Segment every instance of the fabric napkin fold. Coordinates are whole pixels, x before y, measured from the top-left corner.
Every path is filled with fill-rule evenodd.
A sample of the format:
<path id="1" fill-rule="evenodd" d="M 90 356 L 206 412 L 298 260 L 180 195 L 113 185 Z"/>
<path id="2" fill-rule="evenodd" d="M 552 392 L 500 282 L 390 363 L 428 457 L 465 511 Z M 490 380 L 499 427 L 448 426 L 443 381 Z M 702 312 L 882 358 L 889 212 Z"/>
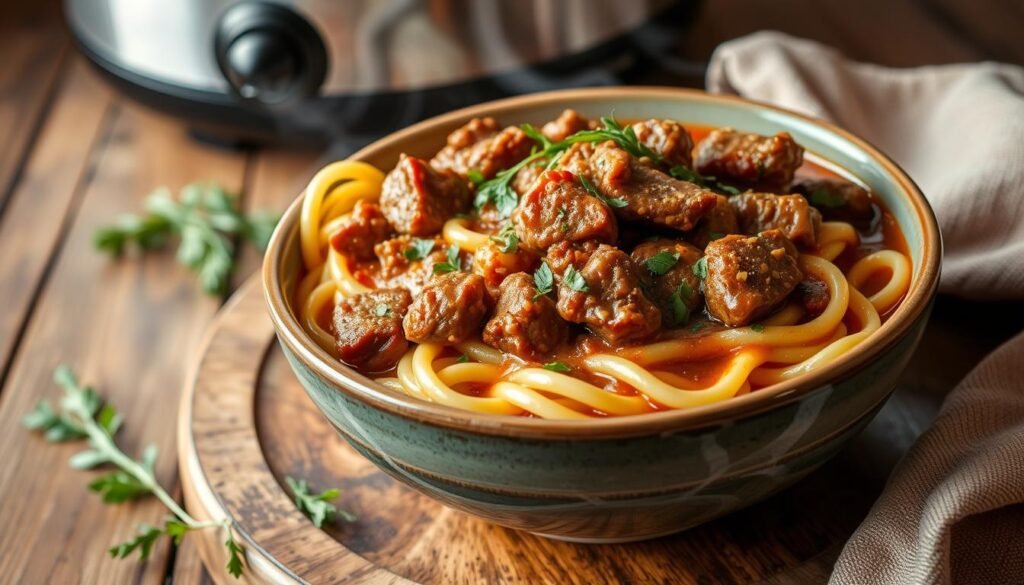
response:
<path id="1" fill-rule="evenodd" d="M 865 138 L 893 158 L 917 182 L 936 211 L 945 245 L 940 292 L 976 299 L 1024 299 L 1024 69 L 1006 64 L 986 63 L 895 69 L 850 61 L 832 48 L 773 32 L 762 32 L 723 44 L 715 52 L 706 77 L 709 91 L 742 95 L 829 120 Z M 1024 332 L 988 356 L 947 397 L 933 427 L 924 433 L 894 470 L 880 498 L 844 548 L 829 582 L 839 584 L 1024 583 Z"/>

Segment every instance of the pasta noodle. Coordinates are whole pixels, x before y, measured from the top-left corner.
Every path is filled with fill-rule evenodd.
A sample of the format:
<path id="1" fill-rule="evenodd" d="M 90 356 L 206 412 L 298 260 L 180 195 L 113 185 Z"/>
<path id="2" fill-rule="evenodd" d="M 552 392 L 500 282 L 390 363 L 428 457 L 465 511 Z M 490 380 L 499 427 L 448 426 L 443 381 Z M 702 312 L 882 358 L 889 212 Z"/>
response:
<path id="1" fill-rule="evenodd" d="M 392 373 L 377 379 L 383 386 L 411 397 L 478 412 L 570 420 L 641 414 L 660 409 L 684 409 L 715 403 L 814 371 L 849 352 L 880 327 L 882 315 L 898 304 L 910 286 L 912 270 L 909 258 L 896 250 L 881 250 L 856 259 L 845 273 L 835 262 L 847 252 L 859 246 L 859 235 L 850 223 L 826 222 L 821 225 L 817 253 L 800 255 L 799 265 L 804 274 L 825 283 L 829 301 L 821 312 L 808 319 L 800 303 L 791 302 L 756 326 L 720 329 L 712 325 L 701 331 L 675 330 L 672 337 L 651 343 L 582 356 L 573 375 L 529 365 L 475 339 L 455 346 L 462 356 L 437 344 L 412 345 Z M 359 199 L 377 199 L 384 176 L 378 169 L 362 162 L 342 161 L 327 166 L 316 175 L 306 189 L 300 220 L 301 254 L 307 272 L 296 291 L 302 324 L 320 346 L 331 352 L 335 339 L 319 322 L 329 307 L 343 298 L 372 290 L 352 274 L 346 258 L 329 245 L 330 237 Z M 441 234 L 446 242 L 470 253 L 487 243 L 490 235 L 473 231 L 468 220 L 454 217 L 445 223 Z M 677 369 L 680 364 L 703 368 L 704 376 L 687 376 Z M 876 289 L 866 294 L 861 290 L 870 284 Z"/>

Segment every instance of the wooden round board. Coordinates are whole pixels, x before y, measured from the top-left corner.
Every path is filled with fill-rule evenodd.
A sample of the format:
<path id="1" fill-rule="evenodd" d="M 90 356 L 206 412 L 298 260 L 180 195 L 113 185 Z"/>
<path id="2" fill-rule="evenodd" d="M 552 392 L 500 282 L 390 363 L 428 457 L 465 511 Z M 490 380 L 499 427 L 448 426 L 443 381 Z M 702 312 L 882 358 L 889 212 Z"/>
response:
<path id="1" fill-rule="evenodd" d="M 384 474 L 340 439 L 305 394 L 277 346 L 258 280 L 250 280 L 221 311 L 203 344 L 179 411 L 179 445 L 185 500 L 188 510 L 199 518 L 231 518 L 246 550 L 247 568 L 242 582 L 259 583 L 507 583 L 823 583 L 842 546 L 868 509 L 876 491 L 865 487 L 857 459 L 847 451 L 789 490 L 750 508 L 677 535 L 646 542 L 612 545 L 584 545 L 555 541 L 499 527 L 444 507 Z M 357 516 L 355 523 L 337 521 L 321 530 L 298 511 L 284 485 L 286 475 L 307 480 L 315 492 L 336 486 L 342 492 L 336 503 Z M 202 539 L 199 550 L 217 583 L 237 583 L 224 570 L 223 535 L 201 531 L 188 537 Z"/>

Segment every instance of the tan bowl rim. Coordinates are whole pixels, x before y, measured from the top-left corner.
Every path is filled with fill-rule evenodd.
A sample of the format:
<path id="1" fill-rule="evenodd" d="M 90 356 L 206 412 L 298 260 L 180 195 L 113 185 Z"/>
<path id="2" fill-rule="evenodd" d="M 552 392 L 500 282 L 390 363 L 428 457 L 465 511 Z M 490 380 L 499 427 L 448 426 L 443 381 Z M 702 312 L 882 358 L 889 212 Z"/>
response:
<path id="1" fill-rule="evenodd" d="M 866 341 L 826 367 L 727 401 L 688 409 L 578 421 L 553 420 L 478 413 L 412 398 L 382 385 L 341 363 L 317 345 L 288 310 L 281 282 L 282 252 L 287 241 L 296 235 L 301 196 L 286 210 L 267 248 L 262 274 L 264 292 L 280 341 L 311 370 L 353 398 L 371 406 L 417 422 L 484 435 L 541 439 L 605 439 L 680 432 L 729 422 L 775 408 L 854 375 L 862 366 L 879 357 L 903 337 L 930 305 L 938 286 L 942 244 L 936 217 L 922 192 L 898 165 L 866 141 L 830 123 L 772 105 L 733 96 L 711 94 L 693 89 L 631 86 L 561 90 L 507 98 L 453 111 L 418 123 L 373 142 L 349 157 L 359 161 L 380 148 L 402 141 L 415 134 L 445 130 L 461 120 L 486 115 L 500 116 L 507 109 L 615 98 L 631 100 L 667 98 L 693 102 L 725 102 L 787 114 L 813 124 L 854 144 L 894 178 L 903 196 L 910 199 L 923 234 L 921 271 L 911 280 L 910 289 L 895 313 Z"/>

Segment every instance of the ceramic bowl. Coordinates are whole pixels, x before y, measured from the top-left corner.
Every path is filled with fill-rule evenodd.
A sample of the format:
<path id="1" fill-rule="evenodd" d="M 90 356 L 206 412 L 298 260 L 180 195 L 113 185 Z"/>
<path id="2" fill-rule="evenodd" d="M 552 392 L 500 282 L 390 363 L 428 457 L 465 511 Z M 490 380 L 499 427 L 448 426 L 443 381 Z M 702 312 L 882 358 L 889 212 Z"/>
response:
<path id="1" fill-rule="evenodd" d="M 351 157 L 390 170 L 402 152 L 429 157 L 444 144 L 447 133 L 474 117 L 493 116 L 503 123 L 544 123 L 569 106 L 592 118 L 612 113 L 620 119 L 669 118 L 700 125 L 729 126 L 766 135 L 786 130 L 813 155 L 839 165 L 877 193 L 900 223 L 912 257 L 913 275 L 908 294 L 897 310 L 869 340 L 824 369 L 727 401 L 705 407 L 589 421 L 554 421 L 473 413 L 411 398 L 384 387 L 338 362 L 308 337 L 297 320 L 292 298 L 300 271 L 298 231 L 299 200 L 285 213 L 269 245 L 263 271 L 266 298 L 284 354 L 311 398 L 344 439 L 395 478 L 449 506 L 506 526 L 566 540 L 597 542 L 639 540 L 683 530 L 760 500 L 800 479 L 836 453 L 845 442 L 862 429 L 886 401 L 922 334 L 937 287 L 942 244 L 934 215 L 919 190 L 900 168 L 866 142 L 830 124 L 756 102 L 680 89 L 628 87 L 559 91 L 496 101 L 434 118 L 386 136 Z"/>

